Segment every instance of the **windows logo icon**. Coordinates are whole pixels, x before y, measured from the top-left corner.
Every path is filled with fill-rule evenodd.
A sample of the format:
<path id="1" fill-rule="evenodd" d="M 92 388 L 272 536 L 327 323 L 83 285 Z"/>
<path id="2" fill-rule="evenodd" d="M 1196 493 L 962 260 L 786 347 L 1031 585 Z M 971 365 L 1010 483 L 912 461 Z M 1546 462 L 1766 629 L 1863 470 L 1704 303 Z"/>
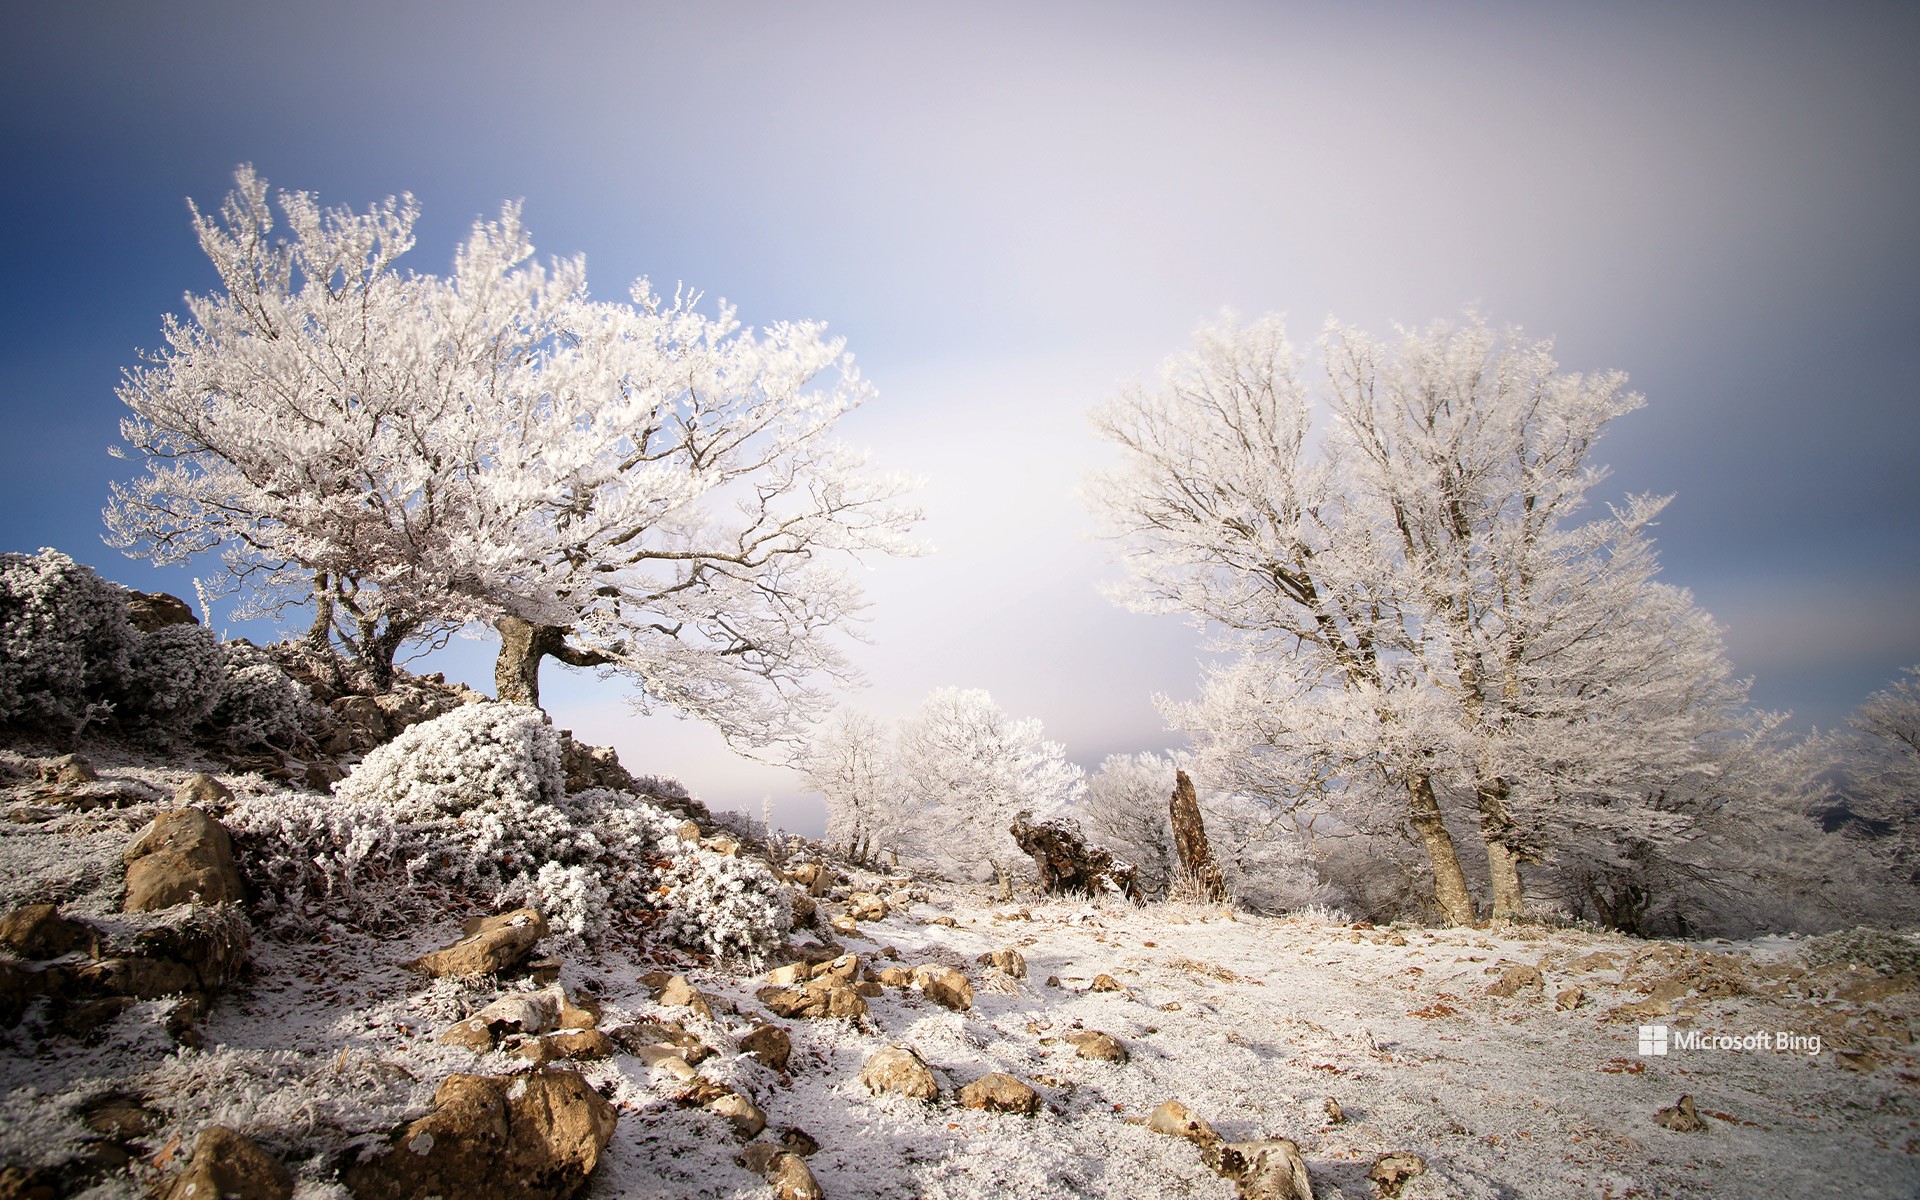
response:
<path id="1" fill-rule="evenodd" d="M 1668 1052 L 1668 1027 L 1661 1025 L 1641 1025 L 1638 1032 L 1638 1053 L 1643 1056 L 1665 1056 Z"/>

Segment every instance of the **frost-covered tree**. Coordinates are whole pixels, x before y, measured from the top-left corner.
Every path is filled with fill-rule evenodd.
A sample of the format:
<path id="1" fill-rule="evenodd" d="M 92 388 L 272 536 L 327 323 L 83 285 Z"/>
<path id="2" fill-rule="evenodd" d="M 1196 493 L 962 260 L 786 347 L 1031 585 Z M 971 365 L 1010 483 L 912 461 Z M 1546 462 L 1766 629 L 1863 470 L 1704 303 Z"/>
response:
<path id="1" fill-rule="evenodd" d="M 856 619 L 860 592 L 836 561 L 865 551 L 910 552 L 904 533 L 918 515 L 899 501 L 909 482 L 865 470 L 863 458 L 831 437 L 836 421 L 872 395 L 839 342 L 806 321 L 748 331 L 726 305 L 707 315 L 693 292 L 662 299 L 640 281 L 628 303 L 588 300 L 580 259 L 539 266 L 514 206 L 475 228 L 446 278 L 400 272 L 395 261 L 412 245 L 413 204 L 403 198 L 358 214 L 288 192 L 276 198 L 289 232 L 278 236 L 266 185 L 245 168 L 221 213 L 194 219 L 224 290 L 188 299 L 188 317 L 167 322 L 167 346 L 120 388 L 132 412 L 122 431 L 148 471 L 116 492 L 108 520 L 122 546 L 170 562 L 219 547 L 229 574 L 268 598 L 294 586 L 317 599 L 317 627 L 338 629 L 376 678 L 388 673 L 398 645 L 436 626 L 491 622 L 502 636 L 496 678 L 502 698 L 537 704 L 541 660 L 620 669 L 636 682 L 642 706 L 655 701 L 714 722 L 735 743 L 767 745 L 820 706 L 815 678 L 850 674 L 831 637 Z"/>
<path id="2" fill-rule="evenodd" d="M 1082 769 L 1066 760 L 1063 745 L 1045 739 L 1040 719 L 1015 720 L 998 707 L 985 690 L 946 688 L 931 692 L 916 715 L 899 723 L 896 746 L 899 819 L 917 855 L 951 872 L 991 868 L 1004 896 L 1010 894 L 1012 876 L 1030 862 L 1009 833 L 1015 815 L 1024 811 L 1041 820 L 1050 817 L 1074 802 L 1085 788 Z"/>
<path id="3" fill-rule="evenodd" d="M 1175 766 L 1172 759 L 1146 751 L 1136 755 L 1110 754 L 1089 778 L 1079 816 L 1096 835 L 1096 840 L 1134 865 L 1143 895 L 1164 896 L 1175 872 L 1168 800 L 1174 784 Z"/>
<path id="4" fill-rule="evenodd" d="M 1647 528 L 1663 502 L 1639 497 L 1597 519 L 1586 515 L 1587 496 L 1606 476 L 1590 454 L 1606 425 L 1641 405 L 1618 374 L 1562 374 L 1547 345 L 1474 323 L 1406 333 L 1390 344 L 1335 326 L 1321 342 L 1327 375 L 1326 419 L 1313 437 L 1315 399 L 1277 320 L 1204 329 L 1194 354 L 1170 361 L 1161 387 L 1130 391 L 1095 417 L 1102 434 L 1124 451 L 1123 465 L 1096 478 L 1091 493 L 1133 576 L 1120 598 L 1139 609 L 1187 613 L 1236 657 L 1209 673 L 1198 700 L 1166 710 L 1200 745 L 1207 768 L 1229 790 L 1287 805 L 1329 802 L 1362 827 L 1404 822 L 1423 846 L 1443 920 L 1472 921 L 1476 907 L 1442 806 L 1464 798 L 1484 840 L 1495 917 L 1521 915 L 1520 863 L 1574 850 L 1575 830 L 1622 824 L 1659 841 L 1678 827 L 1644 801 L 1713 776 L 1716 754 L 1767 723 L 1744 715 L 1744 688 L 1731 681 L 1716 630 L 1685 593 L 1658 584 Z"/>
<path id="5" fill-rule="evenodd" d="M 845 848 L 848 856 L 858 862 L 865 861 L 887 844 L 892 829 L 894 781 L 892 732 L 883 721 L 859 710 L 842 709 L 813 737 L 798 764 L 809 786 L 825 797 L 827 813 L 826 841 Z"/>

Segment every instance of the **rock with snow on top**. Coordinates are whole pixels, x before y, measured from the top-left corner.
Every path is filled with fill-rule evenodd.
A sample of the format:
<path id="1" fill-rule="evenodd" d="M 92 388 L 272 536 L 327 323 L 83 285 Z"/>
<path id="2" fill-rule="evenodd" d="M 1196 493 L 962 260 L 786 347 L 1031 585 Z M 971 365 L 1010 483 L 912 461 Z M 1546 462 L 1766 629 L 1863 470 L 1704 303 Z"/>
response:
<path id="1" fill-rule="evenodd" d="M 222 805 L 234 799 L 234 794 L 230 788 L 210 774 L 202 772 L 194 774 L 177 788 L 173 797 L 176 807 L 209 807 Z"/>
<path id="2" fill-rule="evenodd" d="M 1148 1117 L 1147 1128 L 1152 1132 L 1184 1138 L 1205 1149 L 1217 1145 L 1220 1141 L 1219 1135 L 1207 1121 L 1190 1110 L 1179 1101 L 1169 1100 L 1156 1107 Z"/>
<path id="3" fill-rule="evenodd" d="M 888 916 L 889 910 L 885 901 L 879 896 L 871 892 L 857 891 L 849 895 L 846 905 L 846 914 L 858 921 L 880 921 Z"/>
<path id="4" fill-rule="evenodd" d="M 737 1041 L 738 1049 L 752 1056 L 772 1070 L 785 1072 L 791 1052 L 791 1038 L 787 1032 L 772 1024 L 761 1024 Z"/>
<path id="5" fill-rule="evenodd" d="M 1015 978 L 1026 978 L 1027 968 L 1023 955 L 1017 950 L 1009 947 L 993 951 L 979 956 L 977 960 L 980 964 L 989 966 Z"/>
<path id="6" fill-rule="evenodd" d="M 1218 1173 L 1236 1183 L 1241 1200 L 1313 1200 L 1313 1193 L 1306 1166 L 1296 1143 L 1289 1139 L 1275 1138 L 1257 1141 L 1222 1144 L 1218 1149 Z"/>
<path id="7" fill-rule="evenodd" d="M 1130 1055 L 1124 1043 L 1117 1038 L 1102 1031 L 1090 1030 L 1071 1032 L 1063 1035 L 1063 1040 L 1074 1045 L 1078 1056 L 1085 1059 L 1115 1063 L 1125 1063 L 1129 1061 Z"/>
<path id="8" fill-rule="evenodd" d="M 1123 993 L 1127 990 L 1112 975 L 1105 973 L 1098 973 L 1093 977 L 1088 991 L 1099 993 Z"/>

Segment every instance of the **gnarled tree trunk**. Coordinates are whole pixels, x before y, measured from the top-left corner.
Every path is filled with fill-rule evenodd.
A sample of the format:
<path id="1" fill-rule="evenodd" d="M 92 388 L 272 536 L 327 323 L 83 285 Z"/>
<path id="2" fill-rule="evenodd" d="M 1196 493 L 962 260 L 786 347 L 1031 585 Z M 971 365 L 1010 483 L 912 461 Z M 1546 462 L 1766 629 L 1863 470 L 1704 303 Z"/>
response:
<path id="1" fill-rule="evenodd" d="M 1465 880 L 1451 837 L 1446 828 L 1430 779 L 1424 775 L 1418 775 L 1408 782 L 1410 821 L 1421 840 L 1434 874 L 1436 902 L 1445 921 L 1450 925 L 1471 926 L 1476 920 L 1475 906 Z"/>
<path id="2" fill-rule="evenodd" d="M 573 666 L 594 666 L 608 664 L 613 659 L 596 651 L 583 651 L 568 645 L 565 640 L 567 629 L 556 626 L 535 624 L 516 617 L 501 617 L 495 624 L 501 640 L 495 671 L 497 700 L 539 707 L 539 671 L 541 659 L 550 656 Z"/>
<path id="3" fill-rule="evenodd" d="M 1198 890 L 1200 899 L 1217 902 L 1225 898 L 1224 878 L 1220 867 L 1212 856 L 1193 782 L 1184 770 L 1177 770 L 1174 790 L 1170 798 L 1170 822 L 1178 864 L 1177 879 L 1189 880 Z"/>

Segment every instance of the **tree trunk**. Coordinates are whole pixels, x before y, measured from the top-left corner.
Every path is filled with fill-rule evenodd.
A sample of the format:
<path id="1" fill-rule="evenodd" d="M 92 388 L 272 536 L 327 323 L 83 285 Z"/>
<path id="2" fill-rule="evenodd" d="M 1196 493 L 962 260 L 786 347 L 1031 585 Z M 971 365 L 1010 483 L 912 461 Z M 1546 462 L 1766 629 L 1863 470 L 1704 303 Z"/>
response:
<path id="1" fill-rule="evenodd" d="M 495 670 L 496 700 L 539 707 L 539 672 L 541 660 L 549 655 L 573 666 L 598 666 L 614 661 L 608 656 L 596 651 L 583 651 L 570 646 L 565 641 L 567 629 L 556 626 L 536 624 L 508 615 L 495 622 L 501 639 Z"/>
<path id="2" fill-rule="evenodd" d="M 1520 920 L 1524 914 L 1524 893 L 1517 866 L 1524 857 L 1514 845 L 1516 831 L 1505 804 L 1509 789 L 1503 779 L 1495 778 L 1476 787 L 1476 799 L 1480 813 L 1482 835 L 1487 847 L 1489 881 L 1492 887 L 1492 920 Z"/>
<path id="3" fill-rule="evenodd" d="M 332 629 L 335 607 L 330 577 L 325 571 L 315 575 L 313 587 L 315 607 L 315 618 L 305 638 L 317 650 L 330 652 L 332 648 Z"/>
<path id="4" fill-rule="evenodd" d="M 371 685 L 376 692 L 386 692 L 392 687 L 395 671 L 394 661 L 401 646 L 415 628 L 409 623 L 397 623 L 389 617 L 382 628 L 377 619 L 361 622 L 357 655 L 359 664 L 366 674 Z"/>
<path id="5" fill-rule="evenodd" d="M 1226 898 L 1222 870 L 1212 856 L 1193 782 L 1184 770 L 1179 770 L 1170 800 L 1170 823 L 1179 864 L 1179 876 L 1193 881 L 1203 900 L 1217 902 Z"/>
<path id="6" fill-rule="evenodd" d="M 1475 923 L 1476 913 L 1452 839 L 1445 827 L 1441 812 L 1429 778 L 1422 773 L 1409 781 L 1410 821 L 1421 840 L 1434 874 L 1436 902 L 1446 923 L 1456 926 L 1469 926 Z"/>

